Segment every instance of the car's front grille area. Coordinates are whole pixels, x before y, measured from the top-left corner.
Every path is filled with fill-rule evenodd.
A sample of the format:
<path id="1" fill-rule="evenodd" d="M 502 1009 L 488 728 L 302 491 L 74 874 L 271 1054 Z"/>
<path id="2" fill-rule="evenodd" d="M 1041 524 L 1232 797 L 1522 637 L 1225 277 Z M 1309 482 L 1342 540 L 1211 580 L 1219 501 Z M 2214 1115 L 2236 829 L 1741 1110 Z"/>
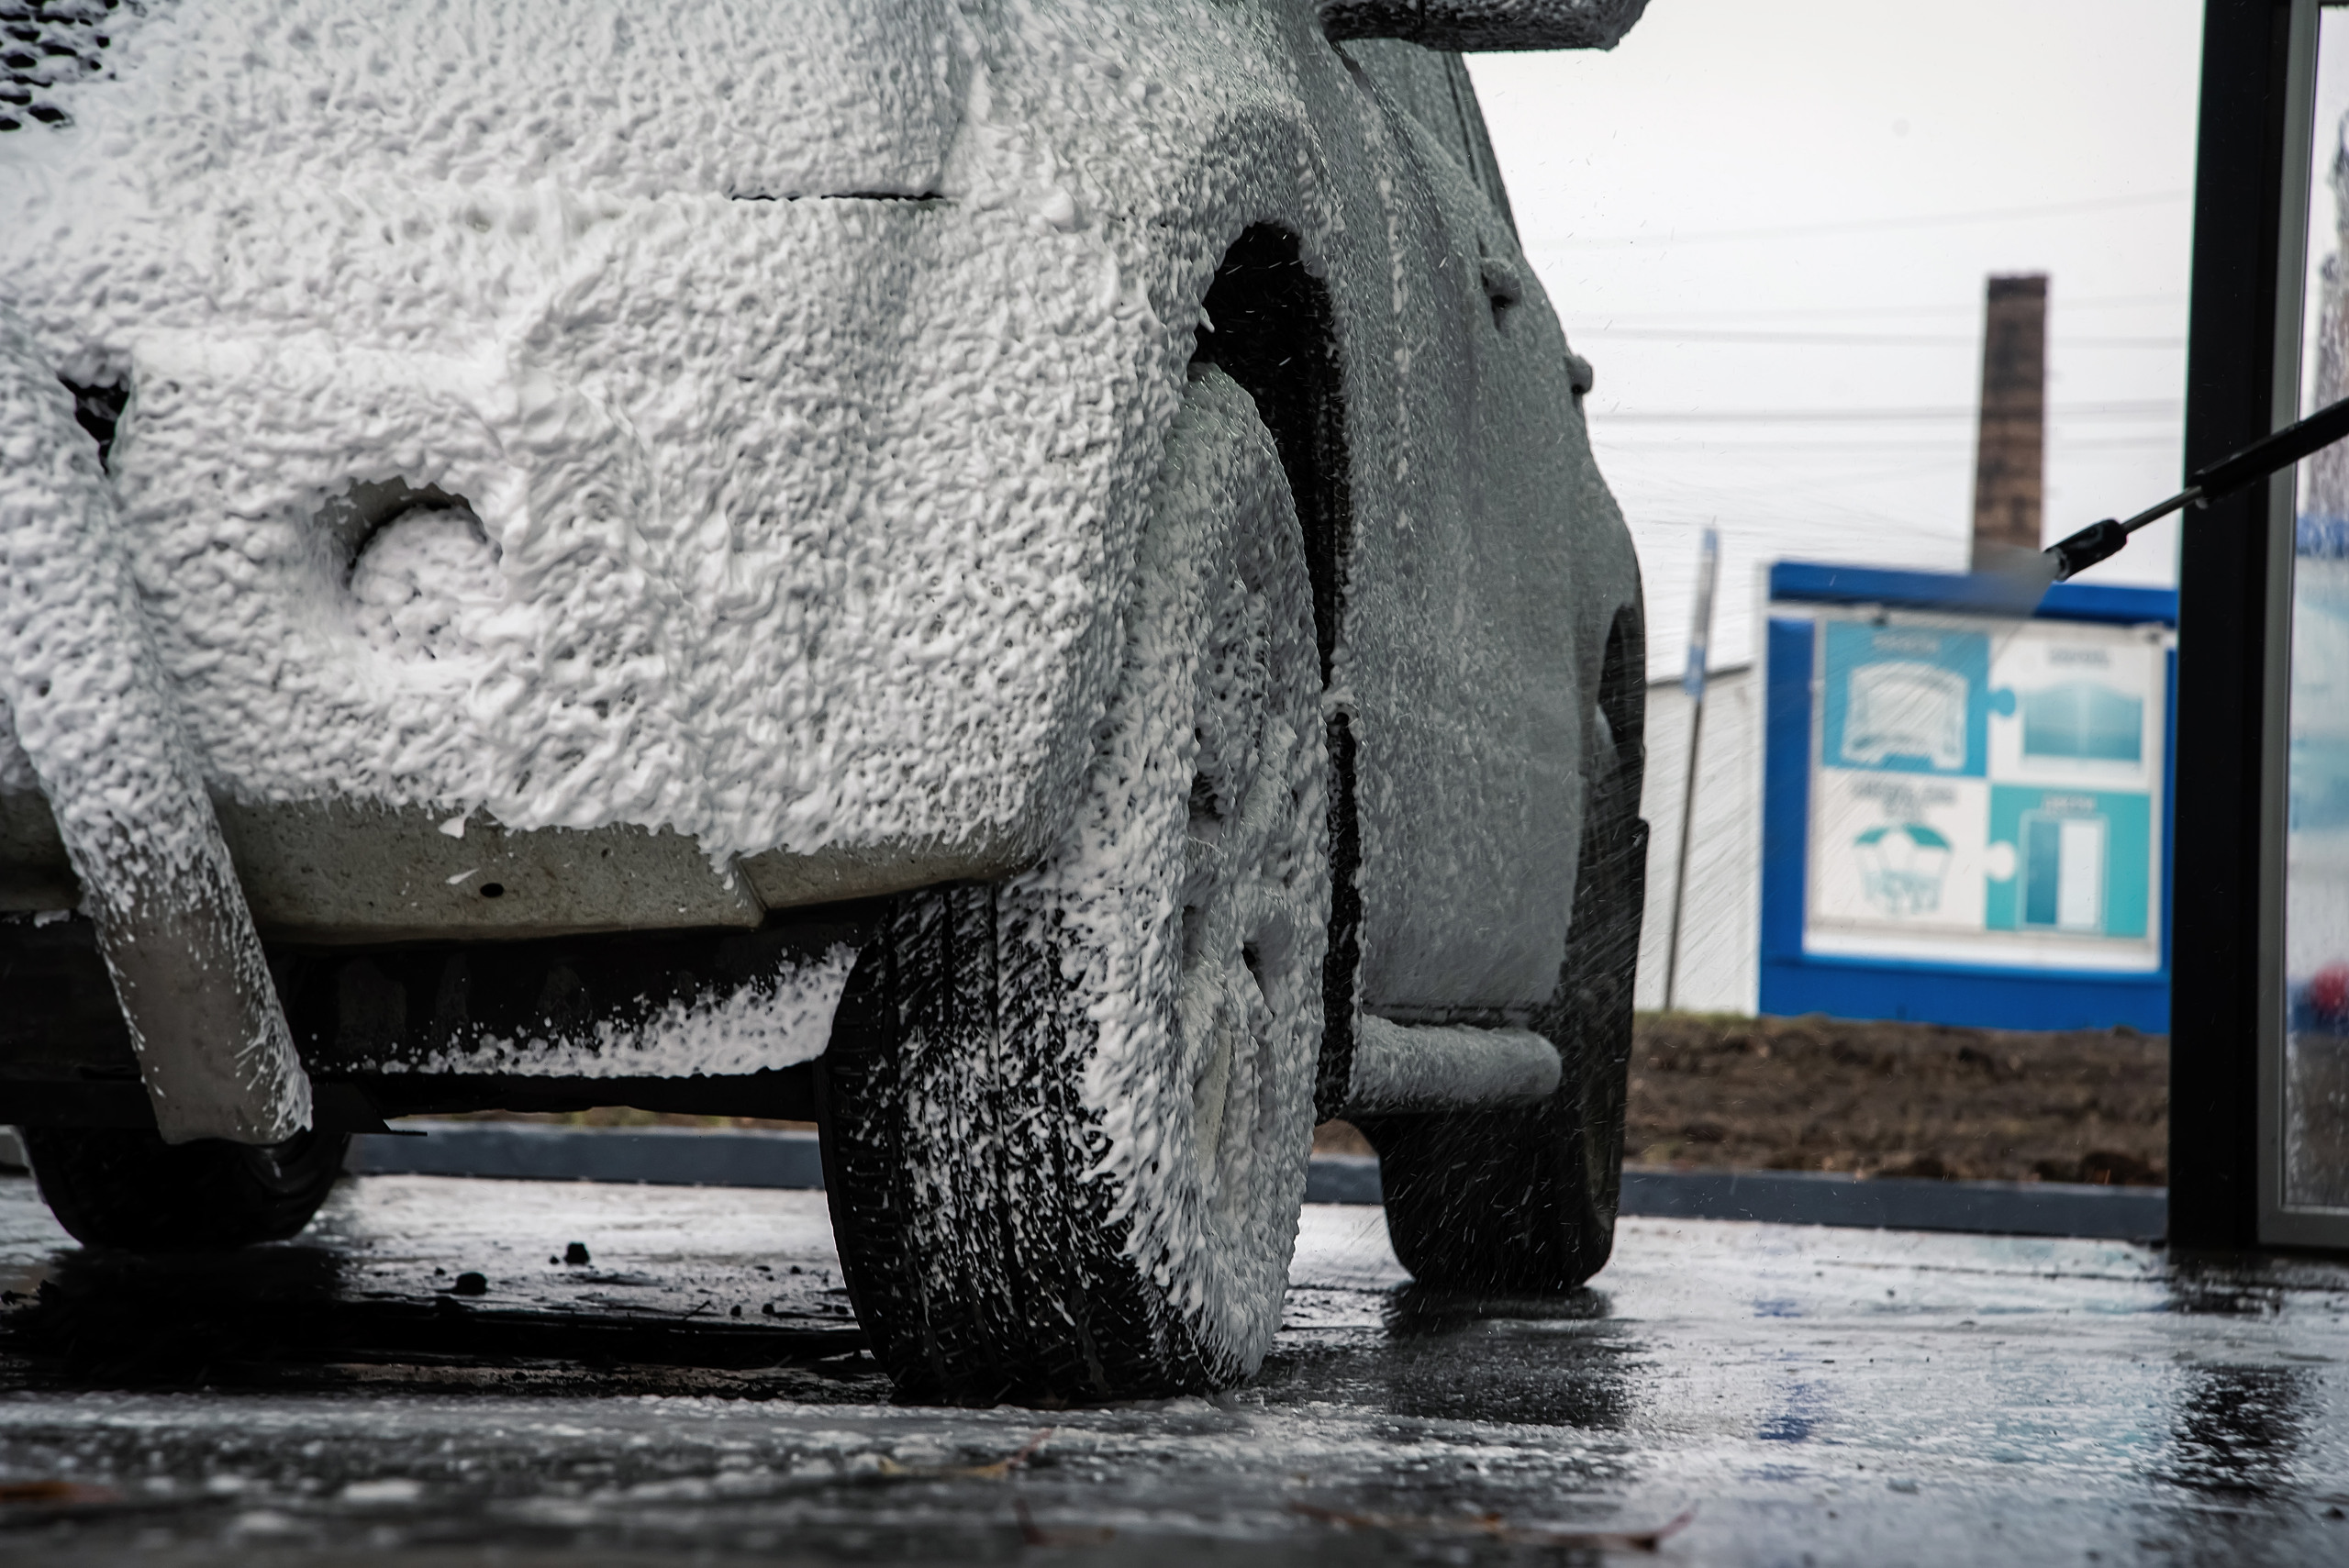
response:
<path id="1" fill-rule="evenodd" d="M 61 127 L 71 123 L 71 114 L 56 100 L 55 89 L 106 72 L 106 53 L 120 33 L 147 9 L 140 0 L 0 0 L 0 133 L 18 131 L 40 125 Z"/>

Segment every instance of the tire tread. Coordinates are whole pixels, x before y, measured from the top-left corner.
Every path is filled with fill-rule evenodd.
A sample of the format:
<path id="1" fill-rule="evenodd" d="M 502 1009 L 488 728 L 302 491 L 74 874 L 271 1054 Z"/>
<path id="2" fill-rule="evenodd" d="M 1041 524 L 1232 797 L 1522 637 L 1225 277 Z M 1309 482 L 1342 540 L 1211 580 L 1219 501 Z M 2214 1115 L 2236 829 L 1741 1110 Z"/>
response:
<path id="1" fill-rule="evenodd" d="M 268 1150 L 211 1140 L 171 1146 L 150 1129 L 25 1128 L 18 1130 L 41 1195 L 60 1224 L 83 1244 L 145 1252 L 216 1252 L 294 1237 L 312 1220 L 340 1173 L 350 1134 L 311 1132 Z"/>

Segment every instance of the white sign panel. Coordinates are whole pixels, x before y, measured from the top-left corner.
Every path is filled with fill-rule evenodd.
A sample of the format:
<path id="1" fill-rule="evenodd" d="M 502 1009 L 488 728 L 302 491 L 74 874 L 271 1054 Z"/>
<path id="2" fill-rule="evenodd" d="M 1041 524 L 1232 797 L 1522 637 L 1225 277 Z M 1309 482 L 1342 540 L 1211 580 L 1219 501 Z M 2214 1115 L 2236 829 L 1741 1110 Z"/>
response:
<path id="1" fill-rule="evenodd" d="M 2154 971 L 2160 967 L 2161 842 L 2168 634 L 2164 628 L 1856 610 L 1816 613 L 1805 950 L 1814 953 L 2056 970 Z"/>

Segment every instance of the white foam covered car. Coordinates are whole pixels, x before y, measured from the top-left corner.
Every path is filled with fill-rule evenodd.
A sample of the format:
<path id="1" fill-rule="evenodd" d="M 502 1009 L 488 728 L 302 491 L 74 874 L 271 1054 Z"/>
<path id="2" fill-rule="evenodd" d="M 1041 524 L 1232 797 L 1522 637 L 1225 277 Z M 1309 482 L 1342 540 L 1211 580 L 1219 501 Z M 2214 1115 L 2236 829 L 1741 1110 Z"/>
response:
<path id="1" fill-rule="evenodd" d="M 844 1271 L 870 1345 L 909 1396 L 1078 1398 L 1223 1386 L 1253 1372 L 1275 1328 L 1317 1116 L 1350 1115 L 1378 1146 L 1396 1245 L 1423 1281 L 1518 1291 L 1574 1287 L 1610 1248 L 1641 886 L 1642 603 L 1631 545 L 1591 459 L 1579 405 L 1588 382 L 1522 256 L 1459 48 L 1611 46 L 1642 0 L 679 0 L 655 8 L 539 0 L 4 0 L 0 61 L 0 1097 L 56 1214 L 84 1241 L 169 1250 L 290 1236 L 319 1205 L 351 1135 L 417 1111 L 613 1106 L 817 1119 Z"/>

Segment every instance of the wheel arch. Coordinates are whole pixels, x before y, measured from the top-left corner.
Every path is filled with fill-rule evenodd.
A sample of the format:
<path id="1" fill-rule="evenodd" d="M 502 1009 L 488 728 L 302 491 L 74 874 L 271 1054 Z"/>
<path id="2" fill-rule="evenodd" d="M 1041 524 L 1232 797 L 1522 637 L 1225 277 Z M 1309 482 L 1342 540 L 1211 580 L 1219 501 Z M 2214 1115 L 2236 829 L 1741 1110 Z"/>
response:
<path id="1" fill-rule="evenodd" d="M 1278 224 L 1260 223 L 1245 228 L 1224 254 L 1208 290 L 1194 361 L 1218 366 L 1250 394 L 1275 441 L 1302 527 L 1322 684 L 1330 680 L 1344 617 L 1347 562 L 1354 532 L 1345 377 L 1330 286 L 1307 265 L 1299 235 Z M 1351 1075 L 1363 919 L 1359 877 L 1361 841 L 1355 787 L 1355 743 L 1349 715 L 1332 710 L 1326 720 L 1330 773 L 1330 828 L 1332 886 L 1329 957 L 1324 974 L 1324 1037 L 1316 1077 L 1316 1118 L 1327 1119 L 1345 1100 Z"/>
<path id="2" fill-rule="evenodd" d="M 1600 657 L 1595 708 L 1605 720 L 1615 751 L 1613 762 L 1634 786 L 1644 777 L 1644 729 L 1646 686 L 1644 623 L 1642 606 L 1636 599 L 1619 607 L 1610 621 Z"/>

